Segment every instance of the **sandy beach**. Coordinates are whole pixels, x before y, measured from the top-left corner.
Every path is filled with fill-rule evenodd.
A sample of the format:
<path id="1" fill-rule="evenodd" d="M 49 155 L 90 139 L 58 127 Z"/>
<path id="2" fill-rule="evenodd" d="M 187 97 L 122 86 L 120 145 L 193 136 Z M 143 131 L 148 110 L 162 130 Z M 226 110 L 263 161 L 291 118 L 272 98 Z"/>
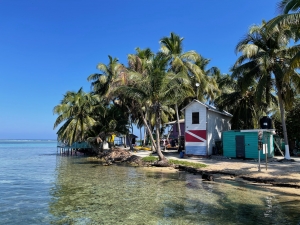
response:
<path id="1" fill-rule="evenodd" d="M 267 165 L 265 160 L 261 162 L 259 172 L 259 164 L 257 160 L 228 159 L 216 156 L 209 158 L 188 157 L 180 158 L 178 152 L 164 152 L 164 155 L 169 159 L 175 159 L 204 164 L 208 166 L 200 170 L 213 174 L 215 180 L 220 179 L 225 179 L 238 180 L 254 184 L 263 186 L 267 188 L 278 189 L 281 191 L 292 193 L 300 196 L 300 157 L 293 157 L 289 161 L 284 159 L 283 157 L 277 156 L 268 160 Z M 148 151 L 139 151 L 132 154 L 144 157 L 151 153 Z M 171 170 L 167 168 L 165 168 L 166 172 Z"/>

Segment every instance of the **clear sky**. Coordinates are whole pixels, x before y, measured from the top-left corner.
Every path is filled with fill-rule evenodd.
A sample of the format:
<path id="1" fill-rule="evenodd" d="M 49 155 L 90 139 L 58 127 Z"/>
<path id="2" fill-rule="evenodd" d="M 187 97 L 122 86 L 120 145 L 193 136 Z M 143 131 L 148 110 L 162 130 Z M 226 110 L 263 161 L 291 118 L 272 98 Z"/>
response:
<path id="1" fill-rule="evenodd" d="M 234 51 L 236 44 L 246 33 L 249 27 L 254 24 L 260 24 L 262 20 L 269 20 L 277 15 L 276 5 L 278 1 L 270 0 L 183 0 L 38 0 L 0 0 L 0 139 L 56 139 L 56 133 L 53 127 L 56 117 L 51 110 L 59 103 L 66 91 L 76 91 L 82 86 L 86 92 L 90 91 L 90 84 L 86 78 L 91 74 L 97 72 L 96 66 L 99 62 L 108 63 L 108 55 L 116 57 L 127 66 L 127 54 L 134 53 L 136 47 L 144 48 L 149 47 L 156 53 L 159 49 L 159 39 L 174 32 L 184 38 L 184 51 L 195 50 L 204 57 L 212 60 L 209 66 L 218 66 L 223 73 L 227 73 L 237 57 Z"/>

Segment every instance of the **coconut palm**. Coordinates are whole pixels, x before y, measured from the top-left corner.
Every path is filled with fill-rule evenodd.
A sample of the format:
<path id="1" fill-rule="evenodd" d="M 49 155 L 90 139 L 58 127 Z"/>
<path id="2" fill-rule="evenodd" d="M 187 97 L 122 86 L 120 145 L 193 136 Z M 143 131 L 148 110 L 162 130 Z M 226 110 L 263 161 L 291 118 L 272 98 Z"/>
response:
<path id="1" fill-rule="evenodd" d="M 152 52 L 150 48 L 143 49 L 137 48 L 136 49 L 135 48 L 136 52 L 135 54 L 129 54 L 128 57 L 128 68 L 131 72 L 135 72 L 141 74 L 139 75 L 146 77 L 148 74 L 150 64 L 151 65 L 153 58 L 155 54 Z M 128 100 L 129 104 L 129 108 L 131 112 L 133 119 L 138 125 L 140 127 L 144 125 L 144 122 L 142 117 L 146 118 L 147 124 L 149 131 L 147 131 L 148 134 L 152 134 L 154 124 L 151 123 L 151 116 L 149 110 L 147 106 L 145 106 L 137 110 L 136 109 L 136 105 L 140 104 L 136 104 L 134 100 L 129 98 Z M 152 147 L 154 144 L 156 149 L 156 144 L 152 141 Z M 146 135 L 143 137 L 146 138 Z M 142 111 L 139 110 L 142 109 Z"/>
<path id="2" fill-rule="evenodd" d="M 216 67 L 212 67 L 208 69 L 206 68 L 210 62 L 210 59 L 203 58 L 201 55 L 200 57 L 195 63 L 200 69 L 201 73 L 195 74 L 193 75 L 194 84 L 199 84 L 199 86 L 194 85 L 196 88 L 197 95 L 197 99 L 201 101 L 207 101 L 212 102 L 220 93 L 220 91 L 217 83 L 215 77 L 220 74 L 220 70 Z"/>
<path id="3" fill-rule="evenodd" d="M 108 64 L 98 63 L 97 67 L 102 73 L 97 73 L 90 75 L 86 80 L 91 81 L 91 85 L 93 88 L 93 92 L 99 94 L 101 98 L 101 102 L 107 107 L 111 107 L 110 104 L 112 102 L 117 106 L 122 108 L 124 111 L 124 116 L 129 122 L 129 114 L 124 105 L 124 98 L 127 96 L 116 95 L 115 89 L 121 85 L 127 84 L 127 70 L 125 66 L 119 62 L 117 58 L 113 58 L 110 56 L 108 56 L 109 60 Z M 108 132 L 101 132 L 102 136 L 106 134 Z M 99 128 L 95 130 L 99 130 L 101 128 L 97 127 Z M 123 134 L 127 134 L 127 132 Z"/>
<path id="4" fill-rule="evenodd" d="M 299 12 L 300 5 L 300 1 L 298 0 L 283 0 L 279 2 L 278 7 L 281 13 L 286 14 L 290 12 L 297 12 L 295 13 Z"/>
<path id="5" fill-rule="evenodd" d="M 110 96 L 111 90 L 115 87 L 124 83 L 126 78 L 126 77 L 125 73 L 126 69 L 123 65 L 119 63 L 117 58 L 112 58 L 109 54 L 108 59 L 109 57 L 109 63 L 106 65 L 102 63 L 97 64 L 97 69 L 98 69 L 103 73 L 96 73 L 89 76 L 88 76 L 87 80 L 92 82 L 91 83 L 92 88 L 93 86 L 93 91 L 98 94 L 103 98 L 107 98 L 108 102 L 114 97 Z M 115 81 L 118 80 L 117 82 Z"/>
<path id="6" fill-rule="evenodd" d="M 300 22 L 300 15 L 299 11 L 300 7 L 300 0 L 281 0 L 278 4 L 278 8 L 280 15 L 272 19 L 266 24 L 266 28 L 268 32 L 273 33 L 273 29 L 280 25 L 282 29 L 290 29 L 291 27 L 296 28 L 299 26 Z"/>
<path id="7" fill-rule="evenodd" d="M 148 67 L 147 76 L 145 76 L 142 74 L 134 71 L 130 71 L 128 79 L 135 82 L 129 82 L 129 85 L 123 86 L 118 89 L 121 91 L 127 96 L 134 100 L 135 102 L 146 127 L 148 129 L 152 142 L 154 141 L 153 137 L 151 133 L 144 114 L 142 110 L 143 107 L 148 108 L 150 113 L 155 115 L 156 146 L 156 150 L 159 157 L 160 163 L 164 164 L 167 160 L 163 155 L 160 148 L 160 130 L 162 122 L 162 118 L 164 117 L 164 109 L 174 103 L 170 99 L 174 98 L 175 94 L 174 91 L 174 87 L 178 86 L 183 82 L 188 82 L 189 80 L 184 73 L 174 74 L 172 71 L 166 72 L 169 60 L 165 55 L 161 53 L 157 53 Z M 179 89 L 179 94 L 184 91 Z"/>
<path id="8" fill-rule="evenodd" d="M 68 91 L 64 96 L 59 105 L 55 106 L 53 110 L 54 114 L 59 114 L 54 124 L 54 129 L 58 127 L 62 122 L 63 124 L 57 132 L 58 140 L 65 142 L 68 142 L 69 145 L 77 141 L 85 141 L 87 131 L 93 127 L 96 123 L 96 120 L 92 117 L 93 111 L 102 106 L 97 105 L 99 100 L 99 96 L 84 92 L 81 87 L 77 92 Z"/>
<path id="9" fill-rule="evenodd" d="M 155 54 L 152 52 L 150 48 L 143 49 L 137 48 L 136 49 L 135 48 L 136 52 L 135 54 L 129 54 L 128 57 L 128 66 L 131 71 L 134 71 L 146 76 L 148 72 L 148 67 L 151 63 Z"/>
<path id="10" fill-rule="evenodd" d="M 300 11 L 299 13 L 300 5 L 300 0 L 282 0 L 278 3 L 278 7 L 280 15 L 274 18 L 265 24 L 264 27 L 269 36 L 276 35 L 279 31 L 285 34 L 284 38 L 287 39 L 293 40 L 296 42 L 300 40 L 300 32 L 299 28 L 300 24 Z M 295 69 L 298 69 L 300 66 L 300 50 L 288 62 L 289 66 L 285 73 L 285 80 L 291 79 Z"/>
<path id="11" fill-rule="evenodd" d="M 255 111 L 254 107 L 254 96 L 253 91 L 250 87 L 248 91 L 242 93 L 241 83 L 237 80 L 232 78 L 229 74 L 218 77 L 218 82 L 220 89 L 224 90 L 222 93 L 215 101 L 216 106 L 220 109 L 230 112 L 233 116 L 231 120 L 231 129 L 247 129 L 254 128 L 253 120 Z"/>
<path id="12" fill-rule="evenodd" d="M 171 32 L 170 37 L 164 37 L 160 39 L 161 47 L 161 51 L 169 60 L 169 66 L 168 70 L 173 72 L 175 74 L 180 73 L 184 73 L 187 75 L 195 74 L 199 76 L 203 75 L 202 71 L 194 63 L 201 58 L 197 52 L 193 51 L 183 52 L 183 42 L 184 38 L 182 38 L 175 33 Z M 186 98 L 194 96 L 193 89 L 189 81 L 189 84 L 185 83 L 182 83 L 176 86 L 176 87 L 180 89 L 184 89 L 186 91 L 180 92 L 183 94 L 178 95 L 178 90 L 174 89 L 175 96 L 174 100 L 175 104 L 176 117 L 178 130 L 178 142 L 180 142 L 181 131 L 180 127 L 179 118 L 179 112 L 178 107 Z"/>
<path id="13" fill-rule="evenodd" d="M 246 91 L 243 88 L 242 79 L 235 79 L 231 76 L 227 74 L 222 75 L 217 75 L 216 79 L 220 89 L 222 90 L 222 94 L 215 100 L 215 103 L 218 108 L 223 109 L 231 113 L 233 116 L 231 120 L 231 129 L 248 129 L 259 128 L 259 121 L 262 116 L 269 112 L 273 104 L 277 104 L 277 100 L 271 93 L 269 97 L 271 100 L 269 104 L 267 104 L 265 98 L 258 100 L 258 95 L 261 94 L 257 92 L 257 83 L 255 79 L 252 79 L 250 87 L 248 87 Z"/>
<path id="14" fill-rule="evenodd" d="M 105 110 L 101 112 L 95 111 L 94 110 L 93 115 L 94 119 L 98 122 L 87 132 L 88 140 L 89 142 L 93 143 L 97 142 L 97 147 L 100 142 L 102 142 L 114 134 L 120 136 L 118 135 L 128 134 L 129 132 L 127 127 L 128 121 L 128 114 L 125 107 L 115 104 L 111 103 L 105 107 Z M 99 150 L 103 150 L 102 145 L 101 145 Z"/>
<path id="15" fill-rule="evenodd" d="M 295 93 L 293 87 L 295 83 L 293 79 L 287 80 L 284 79 L 284 75 L 288 68 L 289 60 L 300 50 L 300 46 L 296 45 L 291 47 L 287 47 L 288 41 L 285 37 L 285 35 L 279 32 L 275 33 L 270 37 L 263 27 L 255 25 L 251 27 L 249 33 L 237 44 L 236 51 L 241 53 L 241 55 L 236 62 L 233 68 L 233 76 L 241 79 L 243 91 L 246 91 L 248 87 L 251 87 L 251 82 L 254 78 L 258 83 L 257 92 L 259 97 L 265 93 L 267 103 L 269 103 L 268 95 L 273 90 L 275 90 L 277 96 L 281 114 L 281 118 L 286 146 L 286 153 L 285 158 L 290 159 L 288 140 L 285 121 L 285 107 L 287 110 L 294 98 Z M 297 77 L 296 73 L 293 74 Z"/>
<path id="16" fill-rule="evenodd" d="M 136 54 L 128 54 L 128 63 L 130 72 L 139 73 L 141 77 L 147 77 L 152 66 L 153 61 L 155 54 L 148 48 L 144 49 L 136 48 Z M 136 109 L 136 105 L 135 101 L 129 98 L 128 101 L 130 103 L 129 107 L 131 112 L 132 120 L 141 127 L 144 123 L 141 117 L 141 113 L 143 112 L 143 116 L 146 118 L 149 129 L 147 133 L 149 137 L 153 132 L 155 125 L 155 114 L 151 113 L 150 109 L 149 104 L 145 104 L 145 105 L 141 107 L 142 111 Z M 174 112 L 172 108 L 164 106 L 162 106 L 162 111 L 161 115 L 162 123 L 165 123 L 169 122 L 169 118 L 173 117 Z M 156 145 L 152 140 L 152 145 L 156 150 Z M 136 82 L 132 79 L 127 82 Z"/>

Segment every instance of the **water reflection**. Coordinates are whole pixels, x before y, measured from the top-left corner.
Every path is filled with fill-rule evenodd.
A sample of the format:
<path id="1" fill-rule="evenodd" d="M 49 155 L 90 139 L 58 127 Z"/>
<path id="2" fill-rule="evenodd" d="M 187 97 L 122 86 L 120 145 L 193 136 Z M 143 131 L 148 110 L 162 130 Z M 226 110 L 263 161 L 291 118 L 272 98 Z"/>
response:
<path id="1" fill-rule="evenodd" d="M 102 166 L 97 162 L 89 162 L 86 158 L 66 157 L 58 157 L 56 181 L 51 191 L 50 213 L 55 217 L 51 224 L 297 224 L 300 220 L 299 212 L 294 213 L 300 209 L 300 202 L 299 197 L 293 196 L 293 202 L 286 202 L 286 198 L 254 186 L 249 187 L 243 183 L 226 181 L 222 182 L 204 182 L 198 176 L 181 172 L 166 173 L 149 169 L 119 166 Z"/>

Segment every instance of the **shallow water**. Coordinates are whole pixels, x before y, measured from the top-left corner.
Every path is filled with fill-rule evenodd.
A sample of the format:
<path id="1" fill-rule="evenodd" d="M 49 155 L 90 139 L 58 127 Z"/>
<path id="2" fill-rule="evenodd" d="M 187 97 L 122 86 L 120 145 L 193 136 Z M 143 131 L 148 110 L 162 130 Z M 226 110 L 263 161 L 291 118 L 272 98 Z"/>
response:
<path id="1" fill-rule="evenodd" d="M 116 165 L 107 167 L 83 157 L 69 157 L 56 155 L 56 142 L 43 142 L 5 143 L 0 141 L 0 224 L 300 224 L 300 197 L 295 195 L 281 193 L 259 187 L 237 182 L 226 181 L 220 182 L 204 182 L 198 176 L 179 171 L 167 173 L 147 168 L 140 168 L 120 166 Z"/>

